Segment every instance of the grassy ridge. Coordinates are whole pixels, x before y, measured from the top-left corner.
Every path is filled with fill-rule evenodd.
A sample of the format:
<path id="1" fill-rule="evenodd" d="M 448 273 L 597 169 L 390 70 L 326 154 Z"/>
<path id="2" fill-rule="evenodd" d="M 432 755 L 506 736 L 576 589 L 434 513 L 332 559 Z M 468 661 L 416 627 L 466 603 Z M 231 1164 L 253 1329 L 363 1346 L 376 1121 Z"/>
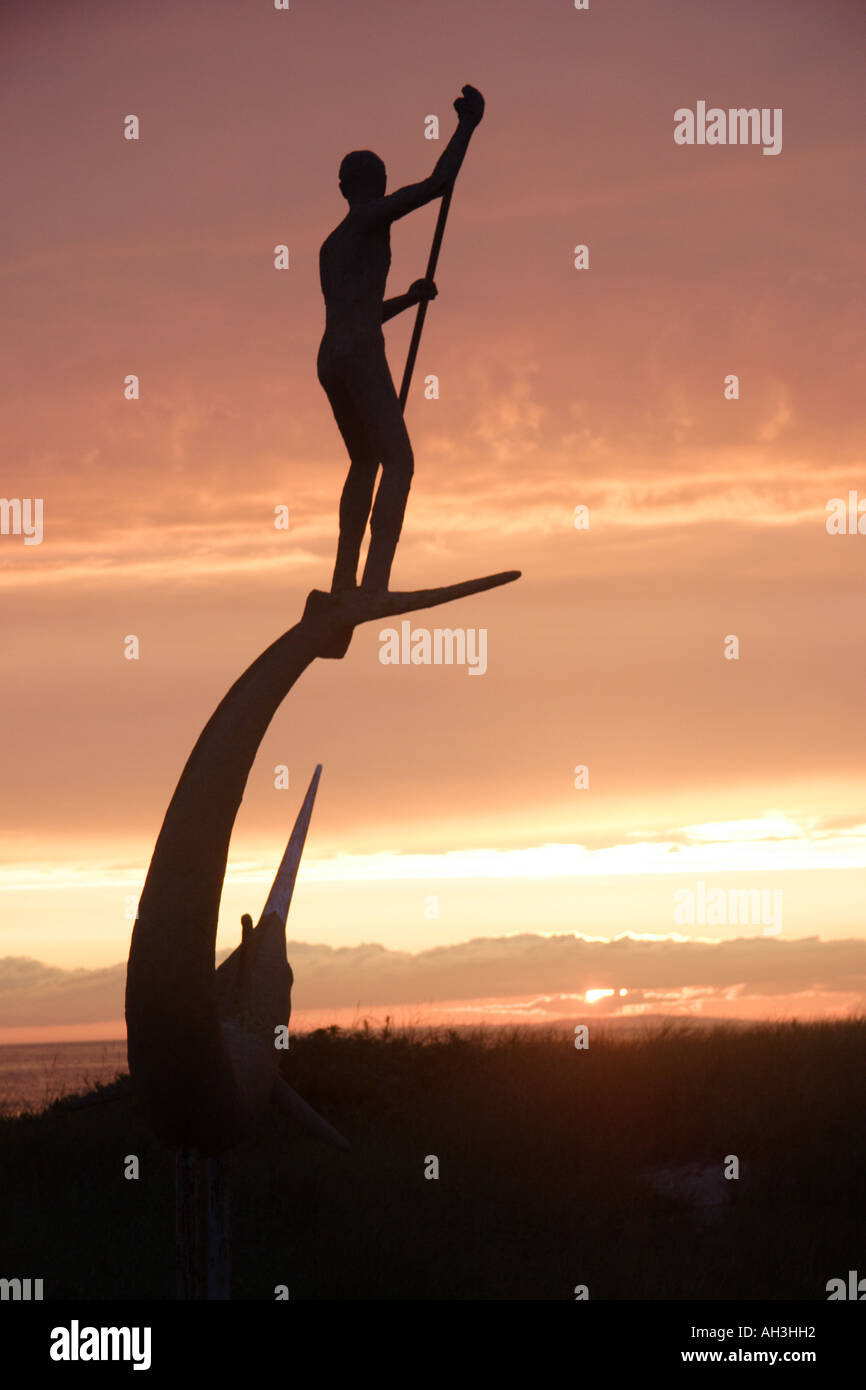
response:
<path id="1" fill-rule="evenodd" d="M 527 1030 L 432 1033 L 323 1031 L 293 1039 L 284 1073 L 354 1144 L 349 1155 L 324 1148 L 274 1112 L 232 1157 L 233 1297 L 271 1300 L 275 1285 L 287 1284 L 293 1299 L 572 1299 L 575 1284 L 588 1284 L 590 1299 L 826 1299 L 826 1280 L 866 1266 L 861 1212 L 866 1176 L 866 1020 L 693 1030 L 677 1023 L 628 1040 L 593 1032 L 589 1050 L 576 1051 L 568 1034 Z M 0 1120 L 0 1179 L 3 1195 L 0 1276 L 43 1277 L 46 1298 L 173 1298 L 173 1155 L 150 1138 L 131 1097 L 77 1110 L 61 1102 L 42 1114 Z M 741 1180 L 720 1183 L 725 1205 L 706 1221 L 685 1196 L 659 1194 L 647 1180 L 651 1169 L 682 1162 L 722 1166 L 728 1154 L 739 1156 Z M 140 1157 L 141 1178 L 125 1181 L 122 1166 L 128 1153 Z M 425 1156 L 440 1159 L 439 1181 L 424 1179 Z"/>

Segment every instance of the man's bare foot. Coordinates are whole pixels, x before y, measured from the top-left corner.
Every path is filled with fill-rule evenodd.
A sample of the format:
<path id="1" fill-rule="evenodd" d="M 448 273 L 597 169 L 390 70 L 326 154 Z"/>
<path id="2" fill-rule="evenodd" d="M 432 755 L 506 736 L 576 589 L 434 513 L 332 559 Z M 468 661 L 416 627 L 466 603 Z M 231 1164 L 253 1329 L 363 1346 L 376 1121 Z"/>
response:
<path id="1" fill-rule="evenodd" d="M 341 599 L 347 596 L 350 591 L 326 591 L 314 588 L 308 595 L 304 611 L 304 616 L 320 618 L 332 613 L 339 607 Z"/>

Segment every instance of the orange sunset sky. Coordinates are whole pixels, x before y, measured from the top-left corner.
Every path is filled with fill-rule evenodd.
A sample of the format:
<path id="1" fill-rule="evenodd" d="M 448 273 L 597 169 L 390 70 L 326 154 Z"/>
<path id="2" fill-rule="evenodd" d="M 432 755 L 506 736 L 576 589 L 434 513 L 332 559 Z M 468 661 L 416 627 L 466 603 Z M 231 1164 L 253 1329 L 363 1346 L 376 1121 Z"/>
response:
<path id="1" fill-rule="evenodd" d="M 288 697 L 261 747 L 232 843 L 217 949 L 236 943 L 240 912 L 258 913 L 315 763 L 325 768 L 289 926 L 298 1020 L 385 1010 L 420 1017 L 553 1019 L 587 1012 L 752 1017 L 850 1013 L 866 1003 L 866 727 L 863 712 L 865 536 L 827 534 L 829 499 L 866 496 L 862 257 L 864 12 L 857 0 L 592 1 L 587 12 L 556 2 L 291 0 L 291 9 L 203 0 L 128 6 L 96 1 L 10 7 L 1 20 L 5 165 L 2 497 L 45 499 L 43 544 L 1 535 L 3 791 L 0 813 L 0 1041 L 118 1032 L 131 919 L 162 816 L 191 745 L 228 686 L 330 580 L 346 457 L 314 364 L 324 319 L 317 249 L 344 213 L 336 169 L 348 149 L 373 148 L 387 162 L 390 190 L 428 174 L 454 127 L 453 101 L 465 81 L 482 89 L 488 106 L 458 180 L 406 415 L 417 466 L 391 586 L 412 589 L 520 567 L 520 583 L 413 619 L 413 626 L 487 628 L 487 670 L 380 664 L 380 623 L 359 630 L 343 662 L 317 662 Z M 696 106 L 782 108 L 784 147 L 675 145 L 674 110 Z M 674 894 L 698 886 L 783 893 L 781 931 L 727 923 L 677 924 Z M 438 204 L 394 225 L 390 295 L 423 274 Z M 391 371 L 401 375 L 413 314 L 385 326 Z M 126 374 L 140 376 L 141 400 L 124 400 Z M 274 789 L 275 765 L 289 765 L 290 790 Z M 274 246 L 289 246 L 290 269 L 274 270 Z M 139 636 L 140 660 L 123 659 L 126 635 Z M 141 121 L 139 141 L 122 138 L 128 113 Z M 573 268 L 576 244 L 589 246 L 590 269 Z M 428 114 L 442 122 L 438 143 L 423 136 Z M 576 764 L 589 766 L 589 790 L 574 789 Z M 273 528 L 276 506 L 289 506 L 289 531 Z M 440 399 L 425 400 L 424 377 L 437 374 Z M 739 376 L 740 399 L 724 399 L 727 374 Z M 727 635 L 739 637 L 740 660 L 724 659 Z M 589 507 L 589 529 L 573 527 L 577 505 Z"/>

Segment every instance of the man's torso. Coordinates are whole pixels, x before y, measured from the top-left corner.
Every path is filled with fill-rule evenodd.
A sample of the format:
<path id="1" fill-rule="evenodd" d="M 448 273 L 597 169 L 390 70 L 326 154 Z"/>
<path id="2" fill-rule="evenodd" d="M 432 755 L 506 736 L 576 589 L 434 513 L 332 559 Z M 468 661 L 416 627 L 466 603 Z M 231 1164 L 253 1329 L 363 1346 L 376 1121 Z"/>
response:
<path id="1" fill-rule="evenodd" d="M 326 306 L 326 327 L 320 350 L 330 357 L 379 349 L 385 345 L 381 325 L 382 306 L 391 258 L 389 225 L 368 226 L 356 211 L 351 210 L 325 241 L 320 250 L 320 280 Z"/>

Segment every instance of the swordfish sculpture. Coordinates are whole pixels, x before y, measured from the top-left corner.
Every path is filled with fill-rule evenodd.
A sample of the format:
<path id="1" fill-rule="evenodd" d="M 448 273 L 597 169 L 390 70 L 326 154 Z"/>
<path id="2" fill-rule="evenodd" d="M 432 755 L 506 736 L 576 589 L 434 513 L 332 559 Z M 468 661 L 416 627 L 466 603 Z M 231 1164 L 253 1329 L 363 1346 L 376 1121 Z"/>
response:
<path id="1" fill-rule="evenodd" d="M 251 1103 L 232 1057 L 220 1014 L 215 966 L 215 946 L 220 901 L 232 830 L 255 756 L 271 720 L 290 689 L 315 658 L 346 647 L 357 624 L 433 606 L 513 581 L 519 572 L 508 572 L 438 589 L 401 593 L 370 593 L 360 590 L 337 606 L 315 591 L 308 598 L 302 620 L 268 647 L 229 690 L 206 725 L 188 759 L 163 820 L 140 900 L 128 960 L 126 1006 L 130 1075 L 148 1113 L 155 1133 L 169 1143 L 215 1157 L 236 1145 L 250 1125 Z"/>
<path id="2" fill-rule="evenodd" d="M 126 996 L 128 1055 L 131 1081 L 156 1136 L 177 1150 L 178 1297 L 199 1298 L 198 1178 L 201 1158 L 207 1159 L 209 1258 L 207 1289 L 209 1298 L 228 1298 L 228 1185 L 224 1155 L 248 1133 L 257 1113 L 270 1101 L 294 1115 L 322 1138 L 343 1148 L 346 1142 L 278 1077 L 267 1049 L 267 1029 L 287 1019 L 291 973 L 285 958 L 285 921 L 275 909 L 274 895 L 287 911 L 317 781 L 313 783 L 259 925 L 244 920 L 241 948 L 216 972 L 215 947 L 220 900 L 232 830 L 253 761 L 274 714 L 298 678 L 317 656 L 343 655 L 358 624 L 440 604 L 513 581 L 520 573 L 508 572 L 443 588 L 405 593 L 357 593 L 336 607 L 317 591 L 310 593 L 301 621 L 268 647 L 231 687 L 202 731 L 182 772 L 158 836 L 140 900 L 128 961 Z M 268 979 L 268 965 L 277 962 L 276 982 Z"/>
<path id="3" fill-rule="evenodd" d="M 351 230 L 371 216 L 376 224 L 372 235 L 342 240 L 337 275 L 327 290 L 364 291 L 366 308 L 382 321 L 405 305 L 381 302 L 389 253 L 387 228 L 394 218 L 442 194 L 443 200 L 424 284 L 412 287 L 419 311 L 399 402 L 388 374 L 381 337 L 348 342 L 342 329 L 320 357 L 320 374 L 350 452 L 352 469 L 341 507 L 341 537 L 331 592 L 314 589 L 308 596 L 301 620 L 270 645 L 231 686 L 201 733 L 183 769 L 160 829 L 139 904 L 128 960 L 126 1007 L 130 1077 L 156 1135 L 178 1151 L 179 1248 L 189 1236 L 197 1203 L 198 1164 L 208 1160 L 208 1211 L 215 1216 L 216 1239 L 227 1243 L 227 1189 L 222 1157 L 241 1141 L 262 1109 L 271 1103 L 292 1114 L 327 1142 L 347 1148 L 344 1139 L 281 1080 L 275 1061 L 274 1028 L 288 1022 L 292 978 L 285 951 L 285 920 L 318 780 L 317 771 L 258 927 L 245 916 L 241 945 L 217 972 L 215 950 L 219 906 L 232 831 L 256 754 L 275 713 L 296 681 L 316 658 L 342 659 L 359 624 L 437 606 L 515 581 L 521 572 L 508 571 L 437 588 L 392 593 L 387 586 L 412 471 L 401 417 L 428 300 L 436 293 L 432 279 L 453 184 L 472 132 L 483 114 L 483 97 L 466 86 L 456 105 L 460 126 L 430 180 L 384 198 L 384 188 L 366 186 L 368 166 L 350 162 L 346 182 Z M 363 583 L 356 585 L 357 562 L 379 463 L 384 469 Z M 210 1297 L 228 1297 L 227 1259 L 208 1274 Z M 186 1278 L 181 1296 L 195 1296 L 196 1279 Z M 371 393 L 365 383 L 375 365 L 378 387 Z"/>
<path id="4" fill-rule="evenodd" d="M 400 593 L 367 593 L 361 590 L 338 606 L 315 601 L 330 597 L 313 590 L 301 621 L 272 643 L 230 688 L 202 732 L 184 768 L 164 818 L 141 895 L 128 961 L 126 1005 L 130 1073 L 151 1114 L 154 1131 L 172 1144 L 191 1146 L 213 1156 L 233 1146 L 244 1133 L 246 1109 L 220 1022 L 215 972 L 215 946 L 219 907 L 232 830 L 256 753 L 278 707 L 305 669 L 338 639 L 347 645 L 357 624 L 434 606 L 514 581 L 520 572 L 512 571 L 437 589 Z"/>

